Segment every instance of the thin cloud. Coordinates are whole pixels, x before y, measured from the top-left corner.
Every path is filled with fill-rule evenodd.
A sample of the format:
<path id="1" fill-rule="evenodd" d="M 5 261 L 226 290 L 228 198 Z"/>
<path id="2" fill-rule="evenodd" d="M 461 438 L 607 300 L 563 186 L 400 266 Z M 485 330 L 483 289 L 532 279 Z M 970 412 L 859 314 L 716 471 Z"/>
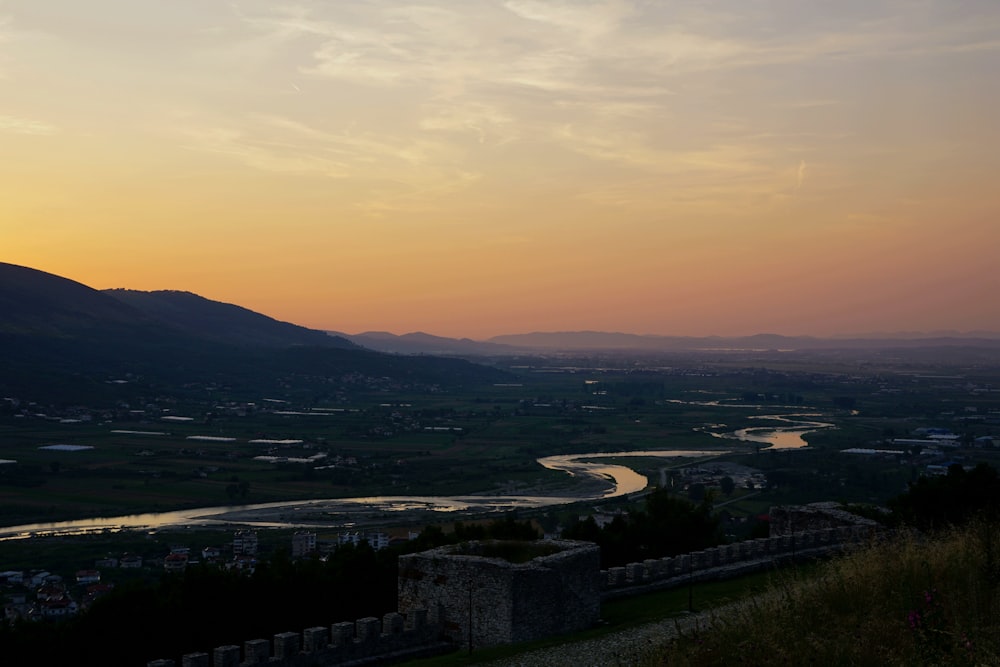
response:
<path id="1" fill-rule="evenodd" d="M 368 193 L 355 207 L 369 217 L 382 217 L 390 213 L 403 212 L 426 212 L 440 209 L 442 198 L 463 191 L 481 179 L 481 174 L 470 172 L 456 172 L 423 187 L 408 187 L 397 184 L 392 188 L 378 188 Z"/>
<path id="2" fill-rule="evenodd" d="M 516 140 L 519 135 L 515 125 L 515 119 L 498 108 L 480 102 L 454 103 L 448 100 L 427 104 L 427 114 L 419 122 L 420 127 L 425 130 L 472 133 L 476 135 L 480 144 L 500 145 Z"/>
<path id="3" fill-rule="evenodd" d="M 210 129 L 204 132 L 194 129 L 187 131 L 190 136 L 200 136 L 213 151 L 248 157 L 254 166 L 282 171 L 299 170 L 307 171 L 316 170 L 333 175 L 349 175 L 352 167 L 388 162 L 403 163 L 418 168 L 446 162 L 452 150 L 448 144 L 420 138 L 404 137 L 388 137 L 370 132 L 359 133 L 346 129 L 339 132 L 332 132 L 314 127 L 295 119 L 265 114 L 250 114 L 239 123 L 243 129 Z"/>
<path id="4" fill-rule="evenodd" d="M 814 99 L 810 100 L 786 101 L 776 103 L 776 106 L 798 109 L 808 109 L 833 106 L 842 104 L 842 100 L 832 99 Z"/>
<path id="5" fill-rule="evenodd" d="M 253 168 L 275 172 L 314 173 L 333 178 L 348 178 L 352 173 L 347 163 L 316 155 L 296 151 L 294 146 L 284 145 L 259 139 L 248 133 L 225 127 L 206 127 L 182 129 L 180 134 L 187 139 L 182 146 L 194 151 L 223 155 L 235 158 Z"/>
<path id="6" fill-rule="evenodd" d="M 733 144 L 716 144 L 693 150 L 679 150 L 651 146 L 642 133 L 604 129 L 579 128 L 570 124 L 555 129 L 553 136 L 563 147 L 594 158 L 659 173 L 675 173 L 701 171 L 710 171 L 720 175 L 756 171 L 762 168 L 755 148 Z"/>
<path id="7" fill-rule="evenodd" d="M 624 19 L 634 14 L 635 9 L 629 2 L 606 2 L 596 3 L 558 2 L 535 0 L 510 0 L 503 5 L 520 18 L 561 29 L 586 42 L 603 37 L 608 34 L 616 32 Z"/>
<path id="8" fill-rule="evenodd" d="M 40 121 L 9 116 L 0 116 L 0 132 L 5 132 L 24 135 L 46 136 L 55 134 L 58 129 L 54 126 Z"/>
<path id="9" fill-rule="evenodd" d="M 350 127 L 334 132 L 312 126 L 292 118 L 263 114 L 250 114 L 240 120 L 238 128 L 206 124 L 194 125 L 195 119 L 187 119 L 187 129 L 182 131 L 185 148 L 231 157 L 252 168 L 266 171 L 307 174 L 353 183 L 348 196 L 353 206 L 366 215 L 378 217 L 394 211 L 434 210 L 441 207 L 447 196 L 468 188 L 481 178 L 480 174 L 464 166 L 461 153 L 448 142 L 419 137 L 398 136 L 391 137 Z"/>

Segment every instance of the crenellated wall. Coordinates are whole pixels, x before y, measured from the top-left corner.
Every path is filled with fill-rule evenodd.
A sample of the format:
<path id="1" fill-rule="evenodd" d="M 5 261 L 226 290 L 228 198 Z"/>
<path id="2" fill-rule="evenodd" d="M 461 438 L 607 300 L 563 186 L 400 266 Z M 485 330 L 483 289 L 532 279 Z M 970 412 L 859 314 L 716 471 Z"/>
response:
<path id="1" fill-rule="evenodd" d="M 821 557 L 870 540 L 877 533 L 870 525 L 856 525 L 808 531 L 724 545 L 692 553 L 634 563 L 601 571 L 602 585 L 602 601 L 681 586 L 694 582 L 732 578 L 797 560 Z"/>
<path id="2" fill-rule="evenodd" d="M 274 635 L 272 640 L 255 639 L 244 642 L 243 647 L 233 645 L 216 647 L 211 654 L 202 652 L 187 654 L 181 657 L 180 667 L 312 667 L 323 665 L 363 664 L 372 660 L 412 659 L 453 651 L 453 645 L 440 639 L 440 629 L 436 624 L 429 622 L 427 610 L 415 609 L 408 614 L 388 613 L 381 619 L 370 617 L 351 622 L 336 623 L 328 627 L 320 626 L 305 629 L 301 633 L 285 632 Z M 175 660 L 161 659 L 148 662 L 146 667 L 177 667 Z"/>
<path id="3" fill-rule="evenodd" d="M 856 515 L 843 509 L 839 503 L 831 502 L 819 502 L 803 505 L 771 506 L 769 513 L 770 536 L 774 537 L 810 531 L 848 526 L 866 526 L 877 531 L 879 525 L 874 520 Z"/>

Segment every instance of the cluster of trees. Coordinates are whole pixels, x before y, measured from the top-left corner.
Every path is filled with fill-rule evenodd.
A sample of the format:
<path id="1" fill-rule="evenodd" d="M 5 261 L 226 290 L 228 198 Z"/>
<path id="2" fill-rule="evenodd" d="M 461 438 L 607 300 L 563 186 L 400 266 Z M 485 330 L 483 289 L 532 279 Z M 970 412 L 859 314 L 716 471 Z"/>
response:
<path id="1" fill-rule="evenodd" d="M 538 530 L 530 521 L 519 521 L 513 516 L 509 516 L 503 519 L 484 524 L 465 524 L 461 522 L 456 522 L 451 536 L 441 536 L 451 543 L 475 540 L 484 540 L 488 539 L 501 540 L 514 540 L 527 541 L 540 539 L 542 536 Z"/>
<path id="2" fill-rule="evenodd" d="M 722 541 L 719 518 L 713 514 L 710 496 L 706 497 L 698 504 L 673 496 L 665 489 L 657 488 L 646 496 L 644 507 L 618 515 L 607 525 L 600 527 L 592 517 L 573 523 L 563 531 L 563 538 L 593 541 L 601 547 L 602 568 L 618 566 L 651 558 L 657 558 L 691 552 L 717 545 Z"/>
<path id="3" fill-rule="evenodd" d="M 304 628 L 383 614 L 396 608 L 397 590 L 397 562 L 400 554 L 475 539 L 538 539 L 540 535 L 530 522 L 509 517 L 486 524 L 457 524 L 451 533 L 435 526 L 425 529 L 417 539 L 399 547 L 375 551 L 367 544 L 341 546 L 324 559 L 312 558 L 293 561 L 283 549 L 269 559 L 261 561 L 251 575 L 207 565 L 192 566 L 182 573 L 166 574 L 152 581 L 139 580 L 118 588 L 95 602 L 89 610 L 72 619 L 53 623 L 19 622 L 13 625 L 0 622 L 0 643 L 4 664 L 21 665 L 95 664 L 107 666 L 144 664 L 153 658 L 178 656 L 257 638 L 268 638 L 280 631 L 300 631 Z"/>
<path id="4" fill-rule="evenodd" d="M 992 522 L 1000 521 L 1000 476 L 995 468 L 984 462 L 969 471 L 957 464 L 950 466 L 945 476 L 922 477 L 910 484 L 907 492 L 891 500 L 889 505 L 896 521 L 923 529 L 933 529 L 965 524 L 972 518 L 982 517 Z"/>
<path id="5" fill-rule="evenodd" d="M 325 562 L 315 559 L 292 562 L 284 551 L 273 558 L 259 563 L 252 576 L 207 565 L 191 566 L 184 574 L 164 575 L 154 582 L 138 581 L 115 589 L 77 617 L 56 623 L 18 622 L 12 626 L 0 623 L 0 638 L 5 664 L 34 665 L 82 664 L 107 665 L 140 665 L 159 657 L 177 657 L 187 652 L 210 651 L 216 646 L 241 643 L 257 637 L 267 638 L 280 631 L 297 631 L 306 627 L 384 613 L 394 607 L 396 598 L 395 557 L 375 551 L 367 545 L 341 547 Z"/>

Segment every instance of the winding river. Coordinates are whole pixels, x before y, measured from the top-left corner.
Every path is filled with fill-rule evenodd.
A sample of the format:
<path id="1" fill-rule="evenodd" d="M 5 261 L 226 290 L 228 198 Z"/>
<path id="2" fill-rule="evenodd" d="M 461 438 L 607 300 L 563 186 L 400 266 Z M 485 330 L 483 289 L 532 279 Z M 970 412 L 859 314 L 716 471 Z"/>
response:
<path id="1" fill-rule="evenodd" d="M 697 430 L 717 438 L 764 444 L 771 449 L 799 449 L 809 445 L 802 436 L 815 431 L 834 427 L 834 424 L 817 420 L 822 414 L 813 412 L 797 413 L 750 415 L 749 419 L 779 422 L 786 425 L 751 427 L 728 431 L 725 424 L 714 424 Z M 738 409 L 774 409 L 774 406 L 768 406 L 738 402 L 724 402 L 719 400 L 703 401 L 688 401 L 673 399 L 666 402 L 678 404 L 707 407 L 724 407 Z"/>
<path id="2" fill-rule="evenodd" d="M 446 497 L 426 496 L 385 496 L 276 502 L 250 505 L 209 507 L 163 512 L 0 527 L 0 541 L 38 536 L 69 535 L 183 527 L 227 527 L 351 529 L 364 524 L 387 523 L 394 513 L 407 513 L 407 521 L 440 520 L 440 514 L 486 513 L 569 504 L 574 502 L 612 498 L 639 492 L 647 487 L 648 479 L 629 467 L 604 463 L 600 459 L 636 457 L 654 458 L 707 457 L 732 450 L 687 450 L 663 449 L 624 452 L 563 455 L 540 458 L 537 463 L 547 468 L 565 472 L 571 476 L 599 480 L 603 484 L 586 486 L 594 490 L 578 495 L 556 496 L 480 495 Z M 804 419 L 819 416 L 812 414 L 759 415 L 752 418 L 786 422 L 789 426 L 767 426 L 746 428 L 729 433 L 704 430 L 715 437 L 765 443 L 775 448 L 799 448 L 806 445 L 802 434 L 833 425 Z"/>
<path id="3" fill-rule="evenodd" d="M 807 434 L 818 430 L 832 427 L 833 424 L 814 420 L 820 415 L 814 413 L 798 413 L 786 415 L 761 415 L 751 416 L 750 419 L 772 420 L 789 424 L 789 426 L 770 426 L 745 428 L 734 431 L 731 437 L 744 441 L 765 444 L 772 449 L 796 449 L 804 447 L 808 444 L 802 437 Z"/>
<path id="4" fill-rule="evenodd" d="M 547 468 L 602 481 L 600 492 L 573 496 L 555 496 L 477 495 L 448 497 L 426 496 L 385 496 L 276 502 L 250 505 L 210 507 L 163 512 L 0 527 L 0 541 L 38 536 L 69 535 L 130 530 L 150 530 L 173 527 L 218 527 L 241 526 L 264 528 L 290 528 L 301 527 L 349 529 L 357 525 L 385 520 L 393 514 L 405 512 L 414 516 L 459 513 L 501 512 L 518 509 L 534 508 L 616 497 L 641 491 L 649 484 L 646 477 L 625 466 L 591 461 L 597 459 L 632 457 L 703 457 L 714 452 L 687 450 L 652 450 L 642 451 L 551 456 L 538 459 L 538 463 Z"/>

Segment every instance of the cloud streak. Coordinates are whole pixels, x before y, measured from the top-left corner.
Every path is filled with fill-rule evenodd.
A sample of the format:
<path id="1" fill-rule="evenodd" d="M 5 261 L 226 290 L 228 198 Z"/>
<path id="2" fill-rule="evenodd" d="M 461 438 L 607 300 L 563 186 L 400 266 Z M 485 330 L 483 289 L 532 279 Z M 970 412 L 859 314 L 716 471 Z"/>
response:
<path id="1" fill-rule="evenodd" d="M 50 124 L 36 120 L 0 115 L 0 132 L 5 132 L 15 134 L 39 136 L 47 136 L 55 134 L 57 131 L 56 127 Z"/>

